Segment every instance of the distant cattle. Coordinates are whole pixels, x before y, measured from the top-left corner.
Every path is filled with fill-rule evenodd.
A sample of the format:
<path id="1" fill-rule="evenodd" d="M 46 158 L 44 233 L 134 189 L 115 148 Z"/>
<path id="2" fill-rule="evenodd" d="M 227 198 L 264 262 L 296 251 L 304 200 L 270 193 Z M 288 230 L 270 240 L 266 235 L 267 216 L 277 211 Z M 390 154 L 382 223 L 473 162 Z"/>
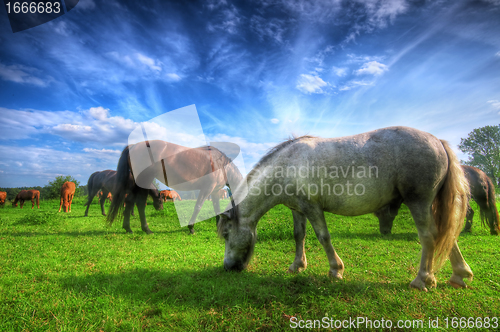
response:
<path id="1" fill-rule="evenodd" d="M 13 202 L 12 205 L 14 208 L 17 207 L 17 204 L 20 200 L 20 207 L 22 210 L 24 203 L 25 200 L 31 200 L 32 204 L 32 209 L 34 208 L 35 204 L 35 199 L 36 201 L 37 207 L 39 210 L 39 204 L 40 192 L 37 190 L 22 190 L 22 191 L 18 193 Z"/>
<path id="2" fill-rule="evenodd" d="M 68 181 L 63 184 L 61 188 L 59 212 L 60 212 L 62 207 L 64 206 L 64 212 L 71 212 L 71 206 L 73 198 L 75 193 L 76 187 L 75 183 Z"/>
<path id="3" fill-rule="evenodd" d="M 5 192 L 0 191 L 0 205 L 3 206 L 5 205 L 5 202 L 7 198 L 7 193 Z"/>
<path id="4" fill-rule="evenodd" d="M 176 192 L 172 190 L 164 190 L 160 192 L 160 195 L 164 202 L 166 202 L 168 198 L 169 199 L 173 201 L 177 200 L 175 199 L 182 201 L 182 200 L 179 194 Z"/>

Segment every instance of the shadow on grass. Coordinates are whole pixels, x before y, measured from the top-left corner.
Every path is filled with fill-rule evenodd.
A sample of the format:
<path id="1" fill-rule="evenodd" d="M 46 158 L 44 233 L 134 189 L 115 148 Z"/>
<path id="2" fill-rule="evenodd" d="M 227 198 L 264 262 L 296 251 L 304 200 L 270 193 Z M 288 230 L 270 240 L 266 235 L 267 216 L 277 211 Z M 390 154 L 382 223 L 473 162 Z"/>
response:
<path id="1" fill-rule="evenodd" d="M 222 267 L 207 267 L 201 271 L 191 270 L 174 271 L 137 269 L 116 274 L 98 273 L 82 276 L 74 276 L 61 279 L 59 283 L 64 288 L 77 293 L 81 293 L 86 297 L 93 297 L 101 295 L 119 297 L 155 305 L 174 305 L 180 307 L 198 308 L 206 310 L 215 306 L 232 307 L 243 305 L 249 305 L 255 307 L 263 307 L 270 303 L 276 302 L 295 307 L 301 304 L 310 305 L 311 301 L 329 301 L 336 299 L 347 303 L 361 296 L 368 298 L 378 298 L 381 293 L 402 291 L 408 289 L 408 283 L 383 283 L 364 281 L 332 281 L 325 275 L 320 276 L 300 274 L 296 275 L 267 275 L 263 276 L 252 272 L 225 272 Z"/>

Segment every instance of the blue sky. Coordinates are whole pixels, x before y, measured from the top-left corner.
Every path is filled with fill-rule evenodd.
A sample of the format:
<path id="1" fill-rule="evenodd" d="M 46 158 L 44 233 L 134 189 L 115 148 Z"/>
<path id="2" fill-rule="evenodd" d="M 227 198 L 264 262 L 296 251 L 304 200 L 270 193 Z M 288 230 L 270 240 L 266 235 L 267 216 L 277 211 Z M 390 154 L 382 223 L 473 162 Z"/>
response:
<path id="1" fill-rule="evenodd" d="M 212 141 L 231 141 L 241 146 L 247 170 L 271 147 L 293 134 L 338 137 L 395 125 L 411 126 L 449 140 L 461 159 L 467 158 L 457 150 L 457 143 L 476 127 L 500 124 L 500 0 L 466 1 L 414 1 L 398 0 L 312 1 L 294 0 L 169 2 L 165 1 L 142 2 L 82 0 L 72 11 L 46 24 L 13 34 L 4 8 L 0 15 L 0 187 L 45 185 L 59 175 L 72 175 L 84 185 L 93 171 L 116 168 L 117 161 L 130 133 L 138 123 L 182 107 L 195 104 L 206 136 Z"/>

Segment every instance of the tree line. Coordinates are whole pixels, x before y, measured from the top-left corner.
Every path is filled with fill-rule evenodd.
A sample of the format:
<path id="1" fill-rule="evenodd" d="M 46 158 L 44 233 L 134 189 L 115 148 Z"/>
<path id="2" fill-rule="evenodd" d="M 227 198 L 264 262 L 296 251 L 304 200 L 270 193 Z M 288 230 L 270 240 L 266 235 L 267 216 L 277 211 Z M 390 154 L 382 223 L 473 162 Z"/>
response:
<path id="1" fill-rule="evenodd" d="M 0 192 L 1 191 L 7 192 L 7 200 L 14 200 L 18 193 L 22 190 L 38 190 L 40 193 L 40 200 L 49 199 L 60 199 L 60 194 L 61 186 L 67 181 L 74 182 L 76 186 L 75 197 L 84 196 L 88 195 L 87 185 L 81 186 L 79 182 L 71 176 L 67 176 L 57 176 L 54 180 L 49 182 L 47 186 L 41 187 L 42 186 L 27 187 L 5 188 L 0 188 Z"/>

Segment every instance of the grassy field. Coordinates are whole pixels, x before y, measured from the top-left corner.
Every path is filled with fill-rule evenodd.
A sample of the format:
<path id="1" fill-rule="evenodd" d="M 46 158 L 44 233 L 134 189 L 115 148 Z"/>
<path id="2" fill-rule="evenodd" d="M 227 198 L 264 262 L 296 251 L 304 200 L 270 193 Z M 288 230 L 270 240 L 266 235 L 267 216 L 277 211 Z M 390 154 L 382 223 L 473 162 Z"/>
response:
<path id="1" fill-rule="evenodd" d="M 0 211 L 0 331 L 117 331 L 292 330 L 290 319 L 301 326 L 326 317 L 329 322 L 366 318 L 374 321 L 391 320 L 393 330 L 398 330 L 397 321 L 409 320 L 406 330 L 437 330 L 429 328 L 429 320 L 438 318 L 440 330 L 451 330 L 452 318 L 478 318 L 484 325 L 485 317 L 500 317 L 500 264 L 499 259 L 500 237 L 491 236 L 476 218 L 472 234 L 460 236 L 459 247 L 475 275 L 469 289 L 454 289 L 446 283 L 452 272 L 449 261 L 437 275 L 439 285 L 427 293 L 409 289 L 408 284 L 416 276 L 420 255 L 420 244 L 409 211 L 404 207 L 396 219 L 392 235 L 380 236 L 376 218 L 372 215 L 345 217 L 326 214 L 333 244 L 346 267 L 343 281 L 332 281 L 327 277 L 328 261 L 309 224 L 306 245 L 308 270 L 296 275 L 286 273 L 294 257 L 294 245 L 291 212 L 283 206 L 275 207 L 262 218 L 258 226 L 258 241 L 248 269 L 240 273 L 230 273 L 223 270 L 224 243 L 216 237 L 215 218 L 195 225 L 196 235 L 190 236 L 186 227 L 179 226 L 173 203 L 166 203 L 164 211 L 155 211 L 150 204 L 146 210 L 152 235 L 142 234 L 138 217 L 132 218 L 133 234 L 124 234 L 120 221 L 107 228 L 96 203 L 92 205 L 88 218 L 84 217 L 83 198 L 74 201 L 71 213 L 57 213 L 59 201 L 42 201 L 40 210 L 30 210 L 30 204 L 22 209 L 13 209 L 9 204 Z M 358 330 L 365 330 L 366 322 Z"/>

